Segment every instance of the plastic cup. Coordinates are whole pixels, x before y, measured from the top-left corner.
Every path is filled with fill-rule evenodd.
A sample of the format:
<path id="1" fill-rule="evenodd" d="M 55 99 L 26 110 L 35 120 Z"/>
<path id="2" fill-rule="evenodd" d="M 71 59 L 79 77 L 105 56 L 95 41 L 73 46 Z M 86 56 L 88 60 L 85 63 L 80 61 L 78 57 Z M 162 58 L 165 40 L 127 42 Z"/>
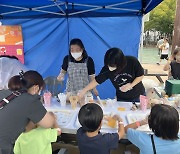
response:
<path id="1" fill-rule="evenodd" d="M 142 111 L 146 111 L 147 110 L 148 100 L 146 96 L 140 95 L 140 107 Z"/>
<path id="2" fill-rule="evenodd" d="M 52 94 L 50 92 L 46 92 L 43 94 L 44 102 L 45 106 L 49 107 L 51 104 Z"/>
<path id="3" fill-rule="evenodd" d="M 62 93 L 59 93 L 58 96 L 59 99 L 62 107 L 66 107 L 66 94 Z"/>

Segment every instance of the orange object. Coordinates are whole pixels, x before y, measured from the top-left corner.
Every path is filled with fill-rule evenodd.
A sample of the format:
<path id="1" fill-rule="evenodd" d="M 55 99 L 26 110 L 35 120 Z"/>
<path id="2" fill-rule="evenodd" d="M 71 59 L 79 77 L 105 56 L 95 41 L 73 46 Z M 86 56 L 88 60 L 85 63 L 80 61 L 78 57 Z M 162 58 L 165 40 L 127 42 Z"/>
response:
<path id="1" fill-rule="evenodd" d="M 127 110 L 123 107 L 118 107 L 118 111 L 124 111 Z"/>
<path id="2" fill-rule="evenodd" d="M 117 126 L 117 122 L 114 118 L 110 117 L 108 120 L 108 121 L 107 125 L 112 128 L 115 128 Z"/>

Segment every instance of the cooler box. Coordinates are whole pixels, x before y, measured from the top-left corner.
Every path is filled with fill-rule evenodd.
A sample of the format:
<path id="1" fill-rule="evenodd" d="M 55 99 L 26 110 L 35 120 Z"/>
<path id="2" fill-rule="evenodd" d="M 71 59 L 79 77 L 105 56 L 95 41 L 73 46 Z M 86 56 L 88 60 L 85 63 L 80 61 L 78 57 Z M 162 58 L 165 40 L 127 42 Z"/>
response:
<path id="1" fill-rule="evenodd" d="M 173 94 L 180 94 L 180 80 L 167 80 L 165 84 L 165 89 L 166 93 L 170 96 Z"/>

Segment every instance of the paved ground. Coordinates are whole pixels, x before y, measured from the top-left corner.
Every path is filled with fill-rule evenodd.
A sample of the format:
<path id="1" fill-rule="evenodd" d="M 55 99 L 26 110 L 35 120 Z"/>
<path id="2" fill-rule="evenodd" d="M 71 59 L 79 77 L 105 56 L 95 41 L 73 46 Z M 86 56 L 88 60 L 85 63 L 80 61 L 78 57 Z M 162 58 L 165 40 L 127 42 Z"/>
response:
<path id="1" fill-rule="evenodd" d="M 139 54 L 143 57 L 139 58 L 141 61 L 141 65 L 142 63 L 143 68 L 148 70 L 148 73 L 167 74 L 167 71 L 163 71 L 164 64 L 166 63 L 166 60 L 162 61 L 163 62 L 159 65 L 155 64 L 158 62 L 159 62 L 158 49 L 156 48 L 146 48 L 146 47 L 142 49 L 144 50 L 139 52 L 142 52 Z M 149 76 L 144 78 L 152 79 L 159 82 L 156 77 L 151 77 Z M 163 81 L 167 80 L 167 79 L 166 75 L 164 78 L 164 76 L 162 77 Z"/>

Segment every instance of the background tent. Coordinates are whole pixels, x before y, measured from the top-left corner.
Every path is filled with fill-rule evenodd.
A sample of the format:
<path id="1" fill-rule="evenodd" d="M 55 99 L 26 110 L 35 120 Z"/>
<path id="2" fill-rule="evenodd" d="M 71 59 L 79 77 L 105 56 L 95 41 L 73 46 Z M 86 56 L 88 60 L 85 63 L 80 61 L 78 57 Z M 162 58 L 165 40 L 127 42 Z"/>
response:
<path id="1" fill-rule="evenodd" d="M 0 11 L 1 21 L 3 25 L 22 25 L 24 41 L 25 61 L 26 66 L 39 72 L 45 77 L 52 75 L 58 75 L 64 56 L 68 54 L 69 42 L 72 38 L 80 38 L 83 42 L 88 53 L 94 60 L 96 68 L 96 73 L 98 73 L 103 65 L 103 58 L 106 51 L 111 47 L 120 47 L 126 55 L 132 55 L 136 57 L 138 56 L 138 51 L 141 33 L 142 18 L 143 14 L 147 13 L 163 0 L 102 0 L 104 1 L 96 0 L 76 0 L 62 1 L 40 0 L 8 0 L 4 1 L 0 0 Z M 108 97 L 113 98 L 115 95 L 115 91 L 109 81 L 98 87 L 98 89 L 102 98 L 106 98 Z"/>

